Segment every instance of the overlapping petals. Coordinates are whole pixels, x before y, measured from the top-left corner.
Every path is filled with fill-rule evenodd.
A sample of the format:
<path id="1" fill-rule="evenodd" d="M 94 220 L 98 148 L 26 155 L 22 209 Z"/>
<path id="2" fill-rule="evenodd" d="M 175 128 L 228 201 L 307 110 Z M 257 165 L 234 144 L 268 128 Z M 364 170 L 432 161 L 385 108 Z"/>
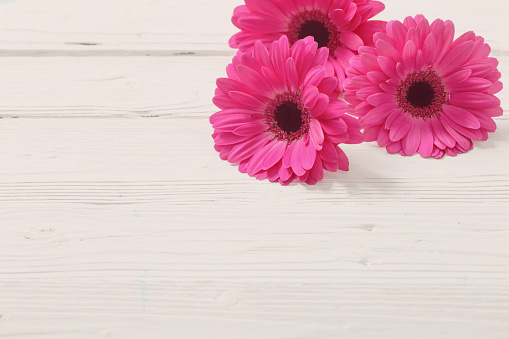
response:
<path id="1" fill-rule="evenodd" d="M 221 110 L 211 116 L 210 121 L 214 129 L 213 137 L 216 149 L 222 159 L 232 163 L 239 163 L 239 170 L 257 178 L 277 181 L 284 185 L 289 184 L 293 179 L 313 185 L 324 177 L 323 171 L 348 170 L 348 160 L 345 154 L 336 144 L 341 143 L 358 143 L 362 141 L 359 121 L 345 113 L 347 106 L 345 102 L 330 96 L 336 89 L 338 80 L 327 66 L 328 49 L 319 47 L 311 37 L 298 41 L 290 47 L 287 37 L 283 36 L 268 48 L 261 42 L 254 43 L 253 48 L 247 52 L 237 54 L 227 69 L 227 78 L 217 79 L 217 87 L 213 101 Z"/>
<path id="2" fill-rule="evenodd" d="M 390 153 L 399 153 L 407 156 L 417 153 L 424 157 L 440 158 L 447 154 L 453 156 L 473 149 L 473 141 L 487 140 L 489 132 L 495 132 L 496 125 L 492 118 L 502 115 L 500 100 L 494 95 L 502 89 L 501 74 L 497 69 L 498 61 L 490 56 L 490 47 L 482 38 L 469 31 L 454 40 L 454 26 L 452 22 L 437 20 L 430 24 L 421 14 L 413 18 L 408 16 L 403 22 L 391 21 L 387 24 L 387 32 L 374 34 L 374 47 L 360 47 L 359 55 L 352 58 L 350 67 L 346 72 L 349 78 L 345 82 L 344 98 L 349 102 L 351 111 L 361 119 L 365 141 L 376 141 Z"/>
<path id="3" fill-rule="evenodd" d="M 235 8 L 232 23 L 241 30 L 230 39 L 230 46 L 245 51 L 253 47 L 258 40 L 268 47 L 274 41 L 287 34 L 291 44 L 308 34 L 313 35 L 315 40 L 321 43 L 320 47 L 328 47 L 330 51 L 329 62 L 339 80 L 337 90 L 342 90 L 345 77 L 345 71 L 349 64 L 349 59 L 356 54 L 359 47 L 367 45 L 372 46 L 374 33 L 382 31 L 385 26 L 385 22 L 370 19 L 383 10 L 384 6 L 381 2 L 372 0 L 245 0 L 246 4 Z"/>

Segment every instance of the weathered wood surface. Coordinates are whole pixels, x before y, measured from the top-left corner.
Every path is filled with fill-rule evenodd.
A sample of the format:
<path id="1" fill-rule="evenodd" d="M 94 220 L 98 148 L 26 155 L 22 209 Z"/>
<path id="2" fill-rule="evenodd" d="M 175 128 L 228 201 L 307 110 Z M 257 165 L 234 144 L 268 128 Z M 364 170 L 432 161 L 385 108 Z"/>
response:
<path id="1" fill-rule="evenodd" d="M 497 117 L 498 131 L 468 154 L 439 160 L 392 156 L 371 144 L 344 146 L 352 164 L 349 172 L 331 173 L 317 186 L 292 185 L 285 187 L 250 178 L 219 158 L 213 148 L 208 117 L 216 110 L 210 101 L 218 78 L 234 53 L 225 42 L 235 30 L 229 22 L 232 10 L 240 1 L 58 0 L 19 0 L 0 4 L 0 293 L 0 338 L 178 338 L 335 339 L 478 338 L 505 339 L 509 330 L 509 118 Z M 384 20 L 418 13 L 455 20 L 458 32 L 473 29 L 490 41 L 505 78 L 509 68 L 508 2 L 496 1 L 427 1 L 416 4 L 401 0 L 387 0 Z M 509 95 L 506 89 L 500 95 L 504 105 Z"/>

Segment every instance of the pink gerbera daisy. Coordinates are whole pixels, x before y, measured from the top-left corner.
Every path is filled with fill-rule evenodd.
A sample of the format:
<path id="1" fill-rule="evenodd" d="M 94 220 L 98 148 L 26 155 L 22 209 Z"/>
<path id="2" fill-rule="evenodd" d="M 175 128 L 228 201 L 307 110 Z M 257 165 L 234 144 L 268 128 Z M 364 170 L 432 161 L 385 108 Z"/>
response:
<path id="1" fill-rule="evenodd" d="M 253 47 L 256 41 L 260 40 L 268 47 L 273 41 L 277 40 L 283 35 L 287 35 L 291 44 L 307 36 L 312 36 L 320 47 L 327 47 L 330 52 L 329 60 L 339 80 L 338 85 L 338 90 L 342 90 L 342 85 L 349 59 L 356 54 L 359 47 L 365 45 L 372 45 L 373 34 L 382 30 L 386 22 L 368 20 L 383 10 L 384 6 L 381 2 L 370 0 L 245 0 L 246 5 L 236 7 L 232 20 L 233 24 L 242 30 L 230 39 L 230 46 L 244 51 Z"/>
<path id="2" fill-rule="evenodd" d="M 362 47 L 359 51 L 360 55 L 351 59 L 351 66 L 347 71 L 349 78 L 345 82 L 344 97 L 363 124 L 365 141 L 376 141 L 390 153 L 398 153 L 409 156 L 417 152 L 422 156 L 440 158 L 447 154 L 453 156 L 473 149 L 473 141 L 486 140 L 489 132 L 495 132 L 496 125 L 492 118 L 503 114 L 499 99 L 493 95 L 502 89 L 501 74 L 497 69 L 498 61 L 490 56 L 490 48 L 483 39 L 472 32 L 467 32 L 454 40 L 454 24 L 449 21 L 436 20 L 430 25 L 421 14 L 413 18 L 408 16 L 403 23 L 391 20 L 387 25 L 387 33 L 375 33 L 374 38 L 375 47 Z"/>
<path id="3" fill-rule="evenodd" d="M 213 136 L 215 147 L 223 160 L 227 160 L 231 163 L 240 163 L 239 170 L 259 179 L 268 178 L 271 182 L 278 181 L 284 185 L 289 184 L 293 179 L 310 184 L 314 184 L 323 178 L 323 168 L 329 171 L 348 170 L 348 159 L 337 143 L 358 143 L 362 141 L 359 122 L 356 118 L 346 115 L 347 104 L 343 101 L 331 96 L 337 85 L 338 79 L 326 70 L 328 52 L 326 48 L 317 48 L 318 44 L 310 37 L 296 43 L 290 48 L 287 37 L 283 36 L 272 44 L 269 50 L 259 41 L 252 50 L 245 53 L 239 52 L 227 69 L 228 78 L 217 79 L 217 87 L 213 101 L 221 110 L 211 116 L 210 120 L 215 130 Z"/>

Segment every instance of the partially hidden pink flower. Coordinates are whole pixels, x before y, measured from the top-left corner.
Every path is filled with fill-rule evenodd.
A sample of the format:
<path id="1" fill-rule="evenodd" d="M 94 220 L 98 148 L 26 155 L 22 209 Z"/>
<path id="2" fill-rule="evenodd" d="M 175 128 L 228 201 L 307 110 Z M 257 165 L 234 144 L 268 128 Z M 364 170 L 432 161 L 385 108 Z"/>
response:
<path id="1" fill-rule="evenodd" d="M 232 163 L 239 163 L 239 171 L 261 179 L 266 178 L 272 182 L 277 181 L 284 185 L 289 184 L 293 179 L 313 185 L 323 178 L 324 171 L 348 170 L 348 160 L 345 154 L 336 144 L 341 143 L 362 143 L 359 120 L 346 114 L 347 105 L 344 101 L 330 96 L 335 90 L 338 80 L 326 67 L 328 52 L 326 48 L 317 49 L 318 45 L 311 37 L 298 41 L 290 48 L 287 37 L 283 36 L 268 49 L 259 41 L 250 52 L 239 52 L 227 68 L 227 78 L 219 78 L 213 103 L 221 109 L 209 118 L 214 130 L 213 137 L 216 149 L 222 159 Z"/>
<path id="2" fill-rule="evenodd" d="M 230 46 L 244 51 L 253 47 L 256 41 L 260 40 L 268 47 L 273 41 L 277 40 L 283 35 L 287 35 L 291 44 L 307 36 L 312 36 L 320 47 L 328 47 L 330 52 L 329 62 L 334 69 L 339 80 L 337 89 L 341 91 L 346 69 L 350 58 L 357 53 L 358 47 L 373 44 L 373 34 L 382 30 L 386 22 L 372 20 L 368 20 L 383 10 L 384 6 L 381 2 L 370 0 L 245 0 L 246 5 L 236 7 L 232 20 L 233 24 L 242 30 L 230 39 Z"/>
<path id="3" fill-rule="evenodd" d="M 364 129 L 364 141 L 376 141 L 389 152 L 409 156 L 417 152 L 423 157 L 441 158 L 446 154 L 453 156 L 473 149 L 473 141 L 486 140 L 489 132 L 495 132 L 496 124 L 492 118 L 503 114 L 499 99 L 494 95 L 502 89 L 501 74 L 497 69 L 498 61 L 490 56 L 490 48 L 482 38 L 469 31 L 454 40 L 454 24 L 449 21 L 435 20 L 431 25 L 421 14 L 413 18 L 408 16 L 403 23 L 391 20 L 387 25 L 387 33 L 376 33 L 374 37 L 375 47 L 361 47 L 359 55 L 352 58 L 345 87 L 344 99 L 349 102 L 352 112 L 359 117 Z"/>

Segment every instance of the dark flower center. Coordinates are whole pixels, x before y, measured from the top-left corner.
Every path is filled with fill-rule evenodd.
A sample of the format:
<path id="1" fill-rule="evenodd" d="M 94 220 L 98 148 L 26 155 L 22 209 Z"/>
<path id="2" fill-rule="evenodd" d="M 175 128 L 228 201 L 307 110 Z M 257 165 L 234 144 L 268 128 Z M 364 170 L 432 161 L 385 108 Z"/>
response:
<path id="1" fill-rule="evenodd" d="M 435 93 L 431 85 L 428 82 L 422 81 L 420 82 L 416 82 L 410 85 L 407 92 L 407 101 L 413 106 L 417 108 L 421 108 L 426 107 L 431 105 L 435 96 Z"/>
<path id="2" fill-rule="evenodd" d="M 321 10 L 307 10 L 294 15 L 291 19 L 288 25 L 288 30 L 287 35 L 291 44 L 308 36 L 312 36 L 317 43 L 319 48 L 323 47 L 327 47 L 331 56 L 333 56 L 335 52 L 340 45 L 340 33 L 335 23 L 333 23 L 328 15 Z"/>
<path id="3" fill-rule="evenodd" d="M 298 93 L 290 92 L 279 93 L 273 100 L 271 100 L 268 104 L 264 112 L 266 116 L 265 122 L 269 126 L 269 130 L 273 133 L 276 138 L 290 142 L 300 139 L 301 137 L 309 132 L 310 116 L 308 111 L 305 107 Z"/>
<path id="4" fill-rule="evenodd" d="M 447 101 L 447 94 L 441 78 L 435 70 L 431 68 L 424 71 L 416 71 L 409 74 L 401 81 L 396 91 L 396 101 L 399 108 L 415 117 L 428 118 L 434 117 L 442 112 L 442 107 Z"/>
<path id="5" fill-rule="evenodd" d="M 303 123 L 302 118 L 302 112 L 298 107 L 297 103 L 290 101 L 286 101 L 277 106 L 274 112 L 274 118 L 278 127 L 282 130 L 287 133 L 293 133 L 298 131 L 301 127 Z"/>
<path id="6" fill-rule="evenodd" d="M 329 30 L 323 22 L 314 20 L 310 20 L 303 23 L 300 28 L 298 39 L 302 39 L 308 36 L 313 36 L 315 41 L 318 43 L 318 48 L 324 47 L 328 47 L 329 42 L 330 38 L 330 34 Z"/>

